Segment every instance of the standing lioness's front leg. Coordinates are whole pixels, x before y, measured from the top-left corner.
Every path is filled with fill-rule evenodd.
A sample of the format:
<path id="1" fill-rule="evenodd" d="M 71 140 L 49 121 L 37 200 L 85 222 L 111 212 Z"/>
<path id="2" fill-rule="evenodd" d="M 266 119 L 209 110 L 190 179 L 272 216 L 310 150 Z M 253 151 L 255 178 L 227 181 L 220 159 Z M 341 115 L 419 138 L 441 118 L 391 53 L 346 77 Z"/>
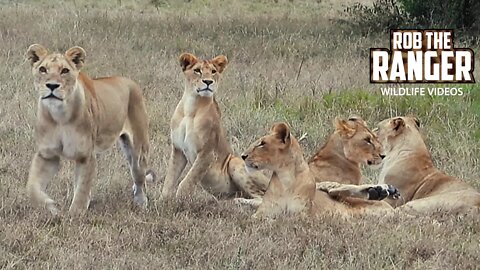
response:
<path id="1" fill-rule="evenodd" d="M 27 191 L 30 196 L 36 203 L 46 207 L 50 212 L 54 215 L 58 214 L 58 210 L 55 205 L 55 201 L 48 196 L 45 192 L 46 187 L 51 180 L 58 171 L 59 169 L 60 160 L 58 156 L 47 158 L 43 157 L 40 153 L 36 153 L 32 161 L 27 184 Z"/>
<path id="2" fill-rule="evenodd" d="M 88 209 L 90 201 L 91 193 L 91 189 L 96 170 L 96 160 L 92 153 L 90 157 L 82 158 L 76 161 L 75 178 L 74 196 L 69 210 L 72 215 L 77 215 Z"/>

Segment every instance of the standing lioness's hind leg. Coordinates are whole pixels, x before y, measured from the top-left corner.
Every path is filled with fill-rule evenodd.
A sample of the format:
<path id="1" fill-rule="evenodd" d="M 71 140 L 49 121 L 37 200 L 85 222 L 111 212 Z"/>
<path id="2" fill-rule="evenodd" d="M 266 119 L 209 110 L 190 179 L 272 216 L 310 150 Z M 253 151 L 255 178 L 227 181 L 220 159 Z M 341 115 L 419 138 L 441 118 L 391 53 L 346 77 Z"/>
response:
<path id="1" fill-rule="evenodd" d="M 143 207 L 147 206 L 146 186 L 145 181 L 148 176 L 154 182 L 154 173 L 150 169 L 147 173 L 147 156 L 149 151 L 148 130 L 148 119 L 141 91 L 137 85 L 133 84 L 130 90 L 128 113 L 128 118 L 127 120 L 131 129 L 131 134 L 122 134 L 120 140 L 123 146 L 129 164 L 132 177 L 134 182 L 133 189 L 134 201 L 139 205 Z"/>
<path id="2" fill-rule="evenodd" d="M 134 182 L 133 189 L 134 201 L 141 206 L 147 206 L 146 187 L 145 182 L 147 174 L 146 167 L 146 158 L 142 153 L 141 149 L 136 149 L 133 144 L 133 141 L 128 134 L 122 134 L 120 137 L 120 143 L 124 152 L 129 166 L 130 172 Z M 154 175 L 153 171 L 150 171 L 148 175 L 149 177 L 153 177 Z"/>

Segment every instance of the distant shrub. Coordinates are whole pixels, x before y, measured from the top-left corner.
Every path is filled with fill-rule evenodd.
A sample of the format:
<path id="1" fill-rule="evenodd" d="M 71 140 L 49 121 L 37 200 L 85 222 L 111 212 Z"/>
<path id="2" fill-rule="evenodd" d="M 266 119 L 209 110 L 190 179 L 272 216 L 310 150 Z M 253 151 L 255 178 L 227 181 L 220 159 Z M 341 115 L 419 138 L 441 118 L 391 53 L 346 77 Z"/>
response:
<path id="1" fill-rule="evenodd" d="M 429 0 L 425 1 L 411 0 L 375 0 L 373 5 L 356 4 L 346 9 L 346 13 L 350 16 L 354 24 L 364 31 L 374 32 L 375 31 L 383 31 L 394 28 L 406 27 L 413 28 L 439 28 L 460 29 L 478 33 L 480 29 L 480 1 L 476 0 Z"/>
<path id="2" fill-rule="evenodd" d="M 393 28 L 397 28 L 404 24 L 406 14 L 400 10 L 395 0 L 375 0 L 372 6 L 358 3 L 346 8 L 345 12 L 349 15 L 354 25 L 358 27 L 361 32 L 369 32 L 383 30 L 387 30 Z"/>
<path id="3" fill-rule="evenodd" d="M 480 1 L 476 0 L 430 0 L 426 1 L 408 0 L 398 0 L 402 9 L 422 26 L 429 26 L 434 27 L 434 26 L 459 29 L 459 28 L 466 29 L 470 29 L 480 22 Z"/>

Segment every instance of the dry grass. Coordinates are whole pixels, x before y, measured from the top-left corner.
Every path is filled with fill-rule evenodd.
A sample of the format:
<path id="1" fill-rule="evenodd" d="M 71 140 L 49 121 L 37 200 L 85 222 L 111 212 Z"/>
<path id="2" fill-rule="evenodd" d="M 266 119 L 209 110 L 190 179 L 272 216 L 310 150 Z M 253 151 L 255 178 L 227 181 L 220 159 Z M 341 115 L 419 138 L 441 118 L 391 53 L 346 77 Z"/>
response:
<path id="1" fill-rule="evenodd" d="M 378 88 L 368 84 L 368 48 L 389 45 L 386 36 L 363 37 L 332 21 L 343 7 L 336 1 L 236 1 L 232 0 L 163 1 L 158 10 L 144 2 L 123 0 L 81 1 L 58 5 L 47 1 L 24 0 L 15 5 L 12 1 L 0 1 L 0 82 L 0 120 L 0 268 L 31 269 L 47 268 L 108 269 L 170 268 L 289 269 L 293 268 L 346 269 L 475 269 L 480 263 L 480 220 L 478 215 L 450 215 L 441 213 L 408 221 L 400 217 L 383 220 L 365 219 L 347 222 L 326 217 L 316 220 L 303 220 L 292 217 L 267 223 L 250 220 L 251 209 L 243 209 L 229 202 L 163 203 L 158 201 L 158 185 L 149 190 L 151 203 L 148 211 L 137 213 L 130 203 L 130 179 L 121 153 L 115 148 L 101 156 L 93 195 L 95 202 L 88 214 L 80 220 L 70 220 L 66 217 L 54 220 L 30 207 L 23 190 L 34 149 L 33 138 L 36 98 L 29 67 L 22 56 L 31 43 L 41 43 L 52 49 L 63 51 L 76 44 L 87 49 L 86 72 L 93 76 L 120 74 L 131 77 L 143 86 L 151 122 L 151 164 L 162 180 L 168 157 L 168 125 L 170 117 L 183 89 L 183 79 L 176 60 L 181 51 L 190 51 L 205 57 L 226 54 L 231 61 L 218 94 L 224 116 L 224 124 L 237 154 L 275 121 L 288 121 L 297 133 L 309 132 L 305 150 L 307 156 L 317 148 L 331 130 L 331 121 L 336 115 L 347 116 L 351 113 L 362 115 L 371 123 L 393 115 L 414 112 L 423 120 L 429 145 L 437 166 L 479 188 L 479 85 L 469 86 L 470 94 L 463 97 L 435 98 L 381 98 Z M 72 165 L 64 161 L 64 166 L 48 191 L 66 210 L 72 198 Z M 373 180 L 378 172 L 366 170 L 368 176 Z M 122 6 L 106 12 L 103 7 Z"/>

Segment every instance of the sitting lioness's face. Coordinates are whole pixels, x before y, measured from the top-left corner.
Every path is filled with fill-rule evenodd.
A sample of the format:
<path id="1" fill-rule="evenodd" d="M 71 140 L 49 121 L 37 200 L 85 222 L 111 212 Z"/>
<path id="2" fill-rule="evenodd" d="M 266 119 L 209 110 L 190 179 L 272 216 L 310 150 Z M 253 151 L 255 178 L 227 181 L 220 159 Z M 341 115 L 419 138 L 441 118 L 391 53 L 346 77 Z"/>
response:
<path id="1" fill-rule="evenodd" d="M 210 60 L 201 60 L 189 53 L 185 53 L 180 56 L 180 64 L 185 75 L 188 86 L 194 95 L 209 97 L 213 96 L 217 88 L 220 75 L 224 70 L 228 63 L 228 61 L 226 57 L 222 55 L 216 57 Z"/>
<path id="2" fill-rule="evenodd" d="M 74 47 L 68 50 L 63 54 L 55 53 L 49 54 L 46 48 L 39 44 L 35 44 L 30 46 L 27 52 L 27 57 L 31 64 L 35 87 L 39 93 L 40 99 L 44 102 L 62 102 L 67 99 L 73 91 L 80 68 L 83 65 L 85 57 L 85 51 L 79 47 Z"/>

